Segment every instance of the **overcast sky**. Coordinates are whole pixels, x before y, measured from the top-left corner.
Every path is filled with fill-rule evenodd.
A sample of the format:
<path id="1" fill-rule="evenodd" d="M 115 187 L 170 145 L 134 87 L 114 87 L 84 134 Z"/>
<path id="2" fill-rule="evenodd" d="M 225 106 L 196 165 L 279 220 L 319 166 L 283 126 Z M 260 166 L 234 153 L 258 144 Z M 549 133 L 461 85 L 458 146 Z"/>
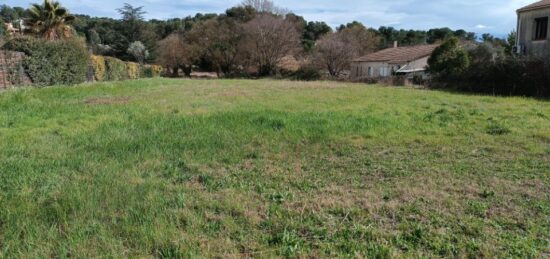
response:
<path id="1" fill-rule="evenodd" d="M 538 0 L 392 0 L 275 0 L 275 4 L 289 9 L 295 13 L 304 17 L 309 21 L 324 21 L 334 27 L 341 24 L 356 20 L 361 22 L 368 26 L 376 28 L 382 25 L 408 29 L 426 29 L 438 27 L 450 27 L 454 29 L 460 28 L 479 33 L 487 32 L 502 36 L 514 29 L 516 25 L 516 17 L 515 10 Z M 97 16 L 118 17 L 115 9 L 122 6 L 125 1 L 136 6 L 145 6 L 147 17 L 160 19 L 182 17 L 193 15 L 198 12 L 207 13 L 220 13 L 230 7 L 238 4 L 240 0 L 61 0 L 62 4 L 69 8 L 72 12 Z M 38 2 L 42 0 L 1 0 L 9 5 L 26 7 L 32 2 Z"/>

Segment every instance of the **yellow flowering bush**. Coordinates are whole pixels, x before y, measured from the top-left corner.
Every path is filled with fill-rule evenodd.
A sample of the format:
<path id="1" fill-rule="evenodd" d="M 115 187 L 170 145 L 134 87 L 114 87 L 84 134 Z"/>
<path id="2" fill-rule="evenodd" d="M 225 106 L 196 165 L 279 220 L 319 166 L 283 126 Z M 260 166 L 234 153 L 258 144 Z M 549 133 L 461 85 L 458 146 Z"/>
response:
<path id="1" fill-rule="evenodd" d="M 140 78 L 140 66 L 138 63 L 132 62 L 126 62 L 126 67 L 128 78 L 129 79 L 136 79 Z"/>
<path id="2" fill-rule="evenodd" d="M 104 81 L 105 79 L 106 71 L 105 58 L 102 56 L 92 55 L 91 57 L 91 61 L 94 73 L 94 79 L 97 81 Z"/>

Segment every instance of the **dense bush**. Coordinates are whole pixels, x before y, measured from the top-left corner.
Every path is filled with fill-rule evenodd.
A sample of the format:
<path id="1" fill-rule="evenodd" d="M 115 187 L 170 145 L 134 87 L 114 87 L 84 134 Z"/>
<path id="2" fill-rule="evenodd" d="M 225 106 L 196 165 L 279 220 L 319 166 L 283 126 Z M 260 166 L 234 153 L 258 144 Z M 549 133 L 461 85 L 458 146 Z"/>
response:
<path id="1" fill-rule="evenodd" d="M 496 95 L 546 97 L 550 97 L 550 66 L 549 59 L 535 59 L 531 57 L 513 56 L 505 54 L 503 50 L 490 44 L 483 44 L 470 48 L 467 52 L 469 63 L 458 70 L 441 69 L 434 72 L 432 82 L 429 84 L 434 88 L 442 88 L 461 91 Z M 455 63 L 447 63 L 447 66 L 451 66 Z M 432 56 L 431 61 L 435 58 Z"/>
<path id="2" fill-rule="evenodd" d="M 134 62 L 126 62 L 126 66 L 127 76 L 128 79 L 136 79 L 140 78 L 140 73 L 141 73 L 139 64 Z"/>
<path id="3" fill-rule="evenodd" d="M 96 81 L 103 81 L 105 80 L 112 81 L 130 79 L 138 79 L 142 77 L 146 77 L 150 78 L 157 77 L 161 76 L 163 69 L 160 65 L 146 65 L 142 67 L 138 63 L 132 62 L 125 62 L 116 58 L 111 57 L 99 56 L 95 55 L 91 57 L 91 62 L 94 72 L 94 76 Z"/>
<path id="4" fill-rule="evenodd" d="M 105 79 L 106 73 L 106 69 L 105 58 L 102 56 L 93 55 L 91 58 L 91 62 L 94 72 L 94 79 L 97 81 L 104 81 Z"/>
<path id="5" fill-rule="evenodd" d="M 6 37 L 8 33 L 7 34 L 6 26 L 3 20 L 3 19 L 0 18 L 0 41 L 1 41 Z"/>
<path id="6" fill-rule="evenodd" d="M 69 40 L 49 41 L 27 37 L 19 37 L 9 41 L 4 45 L 4 49 L 24 52 L 27 56 L 24 61 L 24 66 L 26 71 L 35 85 L 39 86 L 56 85 L 56 84 L 69 85 L 81 83 L 86 80 L 89 58 L 85 43 L 76 39 Z"/>
<path id="7" fill-rule="evenodd" d="M 77 84 L 85 81 L 89 66 L 93 67 L 93 76 L 96 81 L 113 81 L 129 79 L 137 79 L 141 77 L 160 77 L 163 71 L 163 67 L 156 65 L 149 65 L 145 67 L 143 71 L 138 63 L 132 62 L 125 62 L 116 58 L 110 57 L 98 56 L 94 55 L 90 57 L 85 47 L 84 43 L 78 40 L 46 41 L 32 37 L 18 37 L 9 41 L 5 44 L 4 49 L 9 50 L 23 52 L 28 56 L 24 61 L 24 67 L 35 85 L 42 86 L 58 84 L 62 84 L 66 85 Z"/>
<path id="8" fill-rule="evenodd" d="M 467 68 L 470 63 L 469 57 L 466 51 L 461 47 L 457 38 L 451 38 L 435 49 L 428 61 L 429 71 L 435 76 L 442 78 L 454 78 L 461 75 Z"/>
<path id="9" fill-rule="evenodd" d="M 418 85 L 422 86 L 426 84 L 426 82 L 422 75 L 413 75 L 412 82 L 412 84 L 417 85 Z"/>
<path id="10" fill-rule="evenodd" d="M 127 74 L 126 64 L 122 61 L 118 59 L 111 57 L 105 57 L 106 71 L 106 76 L 107 80 L 112 81 L 116 81 L 123 80 L 128 78 L 128 72 Z"/>
<path id="11" fill-rule="evenodd" d="M 477 66 L 471 66 L 463 75 L 460 81 L 455 84 L 456 89 L 463 91 L 475 92 L 498 95 L 512 95 L 542 97 L 550 97 L 550 71 L 544 61 L 523 57 L 509 57 L 507 58 L 493 61 Z"/>
<path id="12" fill-rule="evenodd" d="M 148 78 L 159 77 L 163 74 L 164 70 L 162 66 L 158 65 L 147 65 L 143 67 L 142 73 L 142 77 Z"/>
<path id="13" fill-rule="evenodd" d="M 305 67 L 301 67 L 296 71 L 292 75 L 291 79 L 301 81 L 313 81 L 320 80 L 322 76 L 320 72 L 316 69 L 312 67 L 307 66 Z"/>
<path id="14" fill-rule="evenodd" d="M 151 66 L 153 77 L 160 77 L 163 73 L 164 70 L 162 66 L 158 65 L 151 65 Z"/>
<path id="15" fill-rule="evenodd" d="M 142 68 L 142 72 L 141 73 L 142 77 L 147 78 L 153 78 L 153 71 L 151 67 L 149 66 L 147 66 Z"/>
<path id="16" fill-rule="evenodd" d="M 21 36 L 23 37 L 17 37 L 7 41 L 3 47 L 3 49 L 7 50 L 23 52 L 28 55 L 30 54 L 35 47 L 35 45 L 39 44 L 40 40 L 37 39 L 33 37 Z"/>

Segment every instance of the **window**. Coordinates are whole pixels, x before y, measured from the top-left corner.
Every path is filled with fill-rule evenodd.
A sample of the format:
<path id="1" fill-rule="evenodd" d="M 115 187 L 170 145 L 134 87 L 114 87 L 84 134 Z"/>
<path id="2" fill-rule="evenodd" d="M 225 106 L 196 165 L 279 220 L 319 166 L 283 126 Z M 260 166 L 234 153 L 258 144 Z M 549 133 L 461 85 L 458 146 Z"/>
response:
<path id="1" fill-rule="evenodd" d="M 373 74 L 372 67 L 368 67 L 368 76 L 372 76 Z"/>
<path id="2" fill-rule="evenodd" d="M 539 18 L 535 19 L 535 35 L 534 40 L 545 40 L 547 39 L 548 27 L 548 17 L 543 17 L 545 18 Z"/>

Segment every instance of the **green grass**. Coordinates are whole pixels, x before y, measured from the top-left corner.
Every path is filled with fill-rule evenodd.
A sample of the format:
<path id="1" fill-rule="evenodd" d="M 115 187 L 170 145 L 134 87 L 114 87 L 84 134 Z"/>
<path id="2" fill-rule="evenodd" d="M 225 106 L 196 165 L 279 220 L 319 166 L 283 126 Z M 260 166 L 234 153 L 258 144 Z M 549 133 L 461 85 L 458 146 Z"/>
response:
<path id="1" fill-rule="evenodd" d="M 0 258 L 75 257 L 267 257 L 544 257 L 550 253 L 550 103 L 531 99 L 459 95 L 443 92 L 324 82 L 249 81 L 233 80 L 207 81 L 157 79 L 68 87 L 15 90 L 0 92 Z"/>

